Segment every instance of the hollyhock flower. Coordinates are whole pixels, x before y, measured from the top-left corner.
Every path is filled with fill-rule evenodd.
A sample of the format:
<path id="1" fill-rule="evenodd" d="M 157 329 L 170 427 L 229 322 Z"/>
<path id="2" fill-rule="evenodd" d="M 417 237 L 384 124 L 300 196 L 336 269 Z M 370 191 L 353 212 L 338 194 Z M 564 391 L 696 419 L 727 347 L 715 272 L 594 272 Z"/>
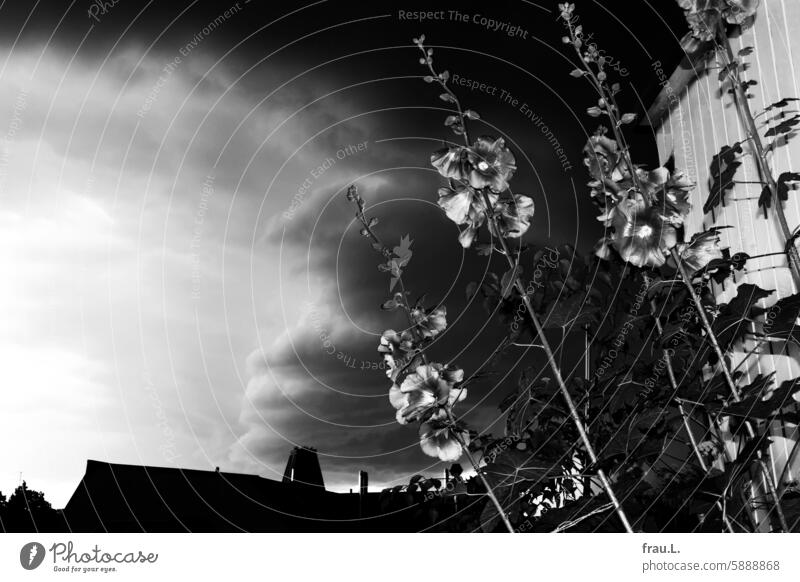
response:
<path id="1" fill-rule="evenodd" d="M 725 0 L 729 7 L 729 8 L 722 13 L 726 20 L 726 21 L 732 24 L 741 24 L 749 18 L 755 15 L 760 4 L 760 0 Z"/>
<path id="2" fill-rule="evenodd" d="M 629 174 L 624 158 L 616 141 L 601 134 L 591 136 L 584 147 L 584 163 L 593 179 L 598 182 L 608 184 L 608 179 L 612 182 L 619 182 L 626 178 Z"/>
<path id="3" fill-rule="evenodd" d="M 469 223 L 468 227 L 461 231 L 458 238 L 459 242 L 465 249 L 470 247 L 476 238 L 477 234 L 480 224 L 473 223 Z M 484 221 L 482 219 L 481 223 Z"/>
<path id="4" fill-rule="evenodd" d="M 400 333 L 390 329 L 383 333 L 378 348 L 378 352 L 383 354 L 385 364 L 386 364 L 386 376 L 394 380 L 397 370 L 397 356 L 401 354 L 401 359 L 406 357 L 404 355 L 414 350 L 414 342 L 412 334 L 407 330 Z"/>
<path id="5" fill-rule="evenodd" d="M 604 237 L 597 242 L 594 247 L 593 252 L 598 258 L 606 260 L 610 258 L 611 254 L 611 250 L 613 247 L 613 237 Z"/>
<path id="6" fill-rule="evenodd" d="M 452 221 L 460 225 L 467 225 L 466 229 L 462 230 L 459 236 L 459 241 L 465 249 L 470 247 L 479 229 L 484 223 L 487 217 L 485 197 L 483 193 L 477 191 L 469 185 L 452 180 L 449 187 L 440 188 L 438 192 L 439 196 L 438 204 Z M 496 193 L 488 193 L 489 202 L 494 206 L 499 197 Z"/>
<path id="7" fill-rule="evenodd" d="M 394 381 L 399 373 L 402 363 L 402 357 L 401 360 L 401 365 L 398 365 L 398 361 L 393 354 L 385 354 L 383 356 L 386 367 L 385 373 L 388 378 Z"/>
<path id="8" fill-rule="evenodd" d="M 439 406 L 450 405 L 466 398 L 466 390 L 460 389 L 454 389 L 455 384 L 463 381 L 463 370 L 456 368 L 446 368 L 440 364 L 426 364 L 417 367 L 415 371 L 407 376 L 400 386 L 394 385 L 390 390 L 390 402 L 397 411 L 396 418 L 399 424 L 405 424 L 419 419 L 427 412 Z"/>
<path id="9" fill-rule="evenodd" d="M 445 212 L 448 218 L 457 224 L 468 226 L 458 235 L 458 240 L 465 249 L 471 246 L 480 228 L 486 220 L 486 204 L 483 193 L 479 192 L 469 186 L 455 182 L 451 182 L 451 188 L 439 188 L 439 205 Z M 497 194 L 489 193 L 489 202 L 494 206 L 498 198 Z"/>
<path id="10" fill-rule="evenodd" d="M 438 457 L 441 461 L 455 462 L 463 455 L 463 446 L 469 445 L 469 432 L 455 425 L 449 421 L 444 411 L 439 411 L 420 426 L 420 444 L 424 453 L 432 457 Z"/>
<path id="11" fill-rule="evenodd" d="M 692 11 L 685 14 L 688 23 L 694 37 L 702 41 L 712 41 L 716 36 L 720 19 L 720 14 L 715 10 L 703 10 L 701 11 Z"/>
<path id="12" fill-rule="evenodd" d="M 378 348 L 379 353 L 387 353 L 394 354 L 400 351 L 408 352 L 414 350 L 413 337 L 408 330 L 399 333 L 394 330 L 389 329 L 382 334 Z"/>
<path id="13" fill-rule="evenodd" d="M 456 224 L 462 225 L 475 220 L 478 214 L 485 213 L 486 207 L 484 196 L 466 184 L 451 181 L 450 187 L 443 187 L 438 190 L 439 199 L 438 204 L 445 212 L 448 217 Z M 489 199 L 493 201 L 497 199 L 497 194 L 492 194 Z"/>
<path id="14" fill-rule="evenodd" d="M 504 236 L 512 238 L 517 238 L 522 236 L 530 227 L 530 221 L 534 213 L 534 203 L 531 198 L 523 195 L 514 195 L 513 201 L 500 201 L 495 206 L 495 211 L 499 213 L 499 221 Z"/>
<path id="15" fill-rule="evenodd" d="M 416 308 L 411 311 L 411 316 L 422 336 L 427 339 L 431 339 L 446 329 L 447 325 L 446 314 L 446 306 L 441 306 L 426 313 L 425 309 Z"/>
<path id="16" fill-rule="evenodd" d="M 607 189 L 601 181 L 593 180 L 586 184 L 590 187 L 590 195 L 594 202 L 600 213 L 596 219 L 603 223 L 606 227 L 610 226 L 610 218 L 614 209 L 621 199 L 623 192 L 623 187 L 618 187 L 613 190 Z"/>
<path id="17" fill-rule="evenodd" d="M 622 187 L 614 183 L 615 188 L 608 188 L 605 183 L 598 180 L 592 180 L 586 183 L 590 190 L 590 195 L 595 201 L 597 205 L 602 206 L 610 201 L 611 203 L 615 204 L 619 200 Z"/>
<path id="18" fill-rule="evenodd" d="M 438 150 L 431 155 L 431 163 L 443 177 L 462 182 L 467 181 L 469 174 L 469 164 L 467 158 L 467 152 L 466 148 L 458 146 L 459 147 L 446 148 Z"/>
<path id="19" fill-rule="evenodd" d="M 645 200 L 661 213 L 662 218 L 675 226 L 682 225 L 685 217 L 693 207 L 689 201 L 689 192 L 694 188 L 694 184 L 681 172 L 670 173 L 666 168 L 661 167 L 651 171 L 637 170 L 637 176 Z"/>
<path id="20" fill-rule="evenodd" d="M 664 217 L 675 226 L 679 226 L 683 224 L 684 218 L 688 215 L 691 210 L 692 206 L 689 200 L 689 193 L 695 186 L 683 172 L 673 172 L 667 182 L 663 191 L 663 196 L 659 198 L 657 203 Z"/>
<path id="21" fill-rule="evenodd" d="M 711 230 L 695 234 L 688 243 L 682 243 L 677 247 L 682 263 L 690 276 L 706 267 L 712 260 L 724 258 L 722 251 L 719 246 L 720 240 L 719 233 L 715 228 Z"/>
<path id="22" fill-rule="evenodd" d="M 700 40 L 706 41 L 713 40 L 716 36 L 719 26 L 722 21 L 732 24 L 743 24 L 757 13 L 760 0 L 677 0 L 680 7 L 684 9 L 686 18 L 692 30 L 693 35 Z"/>
<path id="23" fill-rule="evenodd" d="M 663 218 L 657 209 L 647 205 L 641 195 L 622 200 L 613 210 L 610 222 L 614 229 L 613 240 L 613 246 L 624 260 L 640 267 L 646 266 L 657 267 L 663 265 L 665 261 L 665 252 L 677 244 L 677 234 L 674 226 Z"/>
<path id="24" fill-rule="evenodd" d="M 486 136 L 480 136 L 475 142 L 472 147 L 467 150 L 467 156 L 470 163 L 469 172 L 469 183 L 473 188 L 480 189 L 488 187 L 495 192 L 504 192 L 508 187 L 508 182 L 516 169 L 514 156 L 506 146 L 503 138 L 493 139 Z"/>

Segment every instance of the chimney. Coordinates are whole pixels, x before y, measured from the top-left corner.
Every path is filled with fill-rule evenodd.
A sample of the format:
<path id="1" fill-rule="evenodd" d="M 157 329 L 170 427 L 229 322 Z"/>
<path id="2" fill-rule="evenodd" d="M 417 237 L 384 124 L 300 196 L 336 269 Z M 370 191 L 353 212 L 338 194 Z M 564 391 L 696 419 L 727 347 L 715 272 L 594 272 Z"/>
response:
<path id="1" fill-rule="evenodd" d="M 282 482 L 322 489 L 325 489 L 323 478 L 316 449 L 312 447 L 295 447 L 290 454 L 285 470 Z"/>
<path id="2" fill-rule="evenodd" d="M 364 511 L 364 506 L 365 500 L 368 490 L 368 472 L 361 470 L 359 472 L 359 517 L 363 517 Z"/>

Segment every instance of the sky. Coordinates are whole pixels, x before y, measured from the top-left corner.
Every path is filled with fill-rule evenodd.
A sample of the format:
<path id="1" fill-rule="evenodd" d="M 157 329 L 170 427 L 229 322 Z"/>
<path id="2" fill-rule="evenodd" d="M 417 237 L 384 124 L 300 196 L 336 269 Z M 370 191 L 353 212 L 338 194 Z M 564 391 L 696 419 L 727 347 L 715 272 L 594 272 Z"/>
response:
<path id="1" fill-rule="evenodd" d="M 377 270 L 378 258 L 359 234 L 343 191 L 356 182 L 388 244 L 410 236 L 414 255 L 404 277 L 405 286 L 448 308 L 450 326 L 433 354 L 470 370 L 486 360 L 500 339 L 500 327 L 464 298 L 465 285 L 497 265 L 459 248 L 456 228 L 435 204 L 441 181 L 427 161 L 447 136 L 437 92 L 424 82 L 411 39 L 424 33 L 440 67 L 497 91 L 457 88 L 464 102 L 484 117 L 472 131 L 505 137 L 519 160 L 514 188 L 533 197 L 538 211 L 526 240 L 534 244 L 569 243 L 588 250 L 600 232 L 587 199 L 580 150 L 597 123 L 583 113 L 592 102 L 586 85 L 570 77 L 555 11 L 557 3 L 517 1 L 458 6 L 466 21 L 450 16 L 451 5 L 322 1 L 309 3 L 120 1 L 104 3 L 77 1 L 0 4 L 0 265 L 6 275 L 0 285 L 0 386 L 0 491 L 9 494 L 22 478 L 62 508 L 81 479 L 87 460 L 245 472 L 279 479 L 293 445 L 316 446 L 328 489 L 356 488 L 359 470 L 368 470 L 372 488 L 404 483 L 414 474 L 441 474 L 444 466 L 420 452 L 415 429 L 396 425 L 375 347 L 382 330 L 400 325 L 399 316 L 378 309 L 388 293 L 388 278 Z M 658 90 L 652 61 L 678 62 L 681 12 L 669 2 L 578 1 L 586 25 L 624 70 L 625 104 L 641 114 Z M 493 380 L 472 390 L 461 412 L 474 429 L 503 433 L 497 405 L 523 366 L 542 366 L 536 355 L 520 351 L 504 357 Z M 631 133 L 639 162 L 655 164 L 652 135 L 642 128 Z M 443 20 L 421 22 L 400 14 L 421 10 L 443 10 Z M 541 127 L 550 128 L 570 160 L 562 165 Z M 494 31 L 483 18 L 509 25 Z"/>

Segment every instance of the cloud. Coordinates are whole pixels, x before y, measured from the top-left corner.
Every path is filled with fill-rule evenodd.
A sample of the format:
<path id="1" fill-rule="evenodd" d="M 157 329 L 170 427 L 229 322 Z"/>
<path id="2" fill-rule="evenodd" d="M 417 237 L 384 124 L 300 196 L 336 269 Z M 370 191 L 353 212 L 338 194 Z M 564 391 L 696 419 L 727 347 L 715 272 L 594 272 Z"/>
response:
<path id="1" fill-rule="evenodd" d="M 275 338 L 301 309 L 304 281 L 290 277 L 283 281 L 284 311 L 276 310 L 274 285 L 281 258 L 270 245 L 253 245 L 268 218 L 281 212 L 290 203 L 287 193 L 329 149 L 365 132 L 356 122 L 324 132 L 320 140 L 304 144 L 308 137 L 330 125 L 345 105 L 334 101 L 292 117 L 292 113 L 311 99 L 309 87 L 291 86 L 266 102 L 243 81 L 238 84 L 225 65 L 194 55 L 173 72 L 144 116 L 136 115 L 171 55 L 123 49 L 100 68 L 100 59 L 77 58 L 33 44 L 0 56 L 8 60 L 0 102 L 11 105 L 23 99 L 12 118 L 0 119 L 0 137 L 14 123 L 4 142 L 2 185 L 5 203 L 0 211 L 0 264 L 9 275 L 0 290 L 4 318 L 0 348 L 6 363 L 0 370 L 0 380 L 14 395 L 0 413 L 4 442 L 21 441 L 28 445 L 9 451 L 0 478 L 3 491 L 14 486 L 20 471 L 58 506 L 65 504 L 90 457 L 117 462 L 209 468 L 223 463 L 242 429 L 238 423 L 247 380 L 245 361 L 261 335 Z"/>
<path id="2" fill-rule="evenodd" d="M 434 199 L 439 178 L 421 161 L 426 144 L 380 143 L 381 121 L 357 116 L 358 100 L 342 95 L 311 104 L 319 95 L 311 82 L 289 84 L 265 100 L 264 81 L 235 77 L 229 64 L 194 54 L 170 73 L 143 115 L 137 115 L 174 55 L 124 47 L 100 68 L 100 59 L 75 58 L 31 44 L 10 54 L 0 101 L 12 105 L 24 97 L 7 150 L 1 184 L 6 202 L 0 212 L 0 265 L 11 275 L 0 289 L 5 324 L 0 333 L 0 351 L 10 362 L 0 368 L 0 382 L 14 391 L 13 406 L 0 411 L 3 437 L 27 444 L 9 452 L 0 480 L 3 491 L 16 484 L 19 470 L 59 507 L 67 501 L 89 458 L 128 463 L 251 471 L 273 477 L 281 474 L 288 452 L 296 443 L 317 446 L 330 486 L 345 489 L 361 467 L 370 471 L 373 486 L 442 468 L 419 451 L 415 429 L 396 426 L 387 399 L 388 384 L 374 350 L 382 330 L 403 325 L 401 316 L 378 310 L 388 291 L 388 279 L 376 267 L 379 259 L 352 223 L 352 210 L 341 192 L 355 181 L 375 214 L 381 217 L 380 233 L 391 246 L 408 234 L 419 248 L 408 275 L 410 286 L 448 303 L 454 323 L 467 308 L 460 291 L 476 269 L 465 264 L 458 244 L 442 244 L 442 235 L 455 239 L 456 227 L 443 219 Z M 465 318 L 451 337 L 472 339 L 477 328 Z M 438 351 L 443 359 L 457 356 L 464 340 Z M 289 78 L 271 62 L 268 78 Z"/>

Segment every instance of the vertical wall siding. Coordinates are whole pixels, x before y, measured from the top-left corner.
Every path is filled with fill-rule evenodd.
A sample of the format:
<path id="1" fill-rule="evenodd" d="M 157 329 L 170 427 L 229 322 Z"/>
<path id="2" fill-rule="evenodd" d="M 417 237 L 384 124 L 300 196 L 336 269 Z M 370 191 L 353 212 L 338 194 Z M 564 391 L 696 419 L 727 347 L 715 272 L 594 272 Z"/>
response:
<path id="1" fill-rule="evenodd" d="M 722 147 L 744 139 L 744 132 L 738 119 L 731 95 L 720 95 L 716 69 L 712 69 L 682 92 L 676 105 L 658 129 L 657 141 L 662 162 L 674 152 L 676 167 L 684 170 L 698 186 L 692 194 L 693 209 L 687 222 L 687 237 L 711 226 L 731 226 L 722 236 L 722 244 L 733 252 L 744 252 L 751 256 L 783 251 L 782 236 L 772 215 L 766 220 L 756 204 L 762 187 L 757 184 L 738 184 L 727 197 L 726 204 L 705 215 L 701 210 L 709 192 L 709 166 L 711 159 Z M 757 80 L 759 84 L 751 88 L 751 108 L 755 112 L 784 97 L 800 97 L 799 77 L 800 51 L 800 0 L 762 0 L 755 25 L 731 41 L 735 52 L 746 46 L 754 46 L 755 52 L 745 58 L 749 63 L 745 78 Z M 750 382 L 759 374 L 776 373 L 776 383 L 800 376 L 800 352 L 796 346 L 772 342 L 761 347 L 757 358 L 753 356 L 743 363 L 743 355 L 755 345 L 751 340 L 738 347 L 733 362 L 743 374 L 742 383 Z M 796 291 L 784 257 L 772 256 L 749 261 L 744 271 L 718 290 L 718 301 L 723 304 L 736 294 L 736 288 L 743 283 L 751 283 L 776 292 L 762 304 L 766 307 Z M 796 424 L 773 423 L 771 461 L 776 476 L 781 474 L 798 433 Z M 800 171 L 800 135 L 779 148 L 770 159 L 775 177 L 785 171 Z M 735 179 L 745 182 L 755 182 L 760 179 L 753 156 L 746 155 Z M 790 193 L 786 213 L 790 229 L 800 225 L 800 190 Z M 800 459 L 794 457 L 786 481 L 800 479 Z M 743 144 L 746 154 L 750 148 Z"/>

